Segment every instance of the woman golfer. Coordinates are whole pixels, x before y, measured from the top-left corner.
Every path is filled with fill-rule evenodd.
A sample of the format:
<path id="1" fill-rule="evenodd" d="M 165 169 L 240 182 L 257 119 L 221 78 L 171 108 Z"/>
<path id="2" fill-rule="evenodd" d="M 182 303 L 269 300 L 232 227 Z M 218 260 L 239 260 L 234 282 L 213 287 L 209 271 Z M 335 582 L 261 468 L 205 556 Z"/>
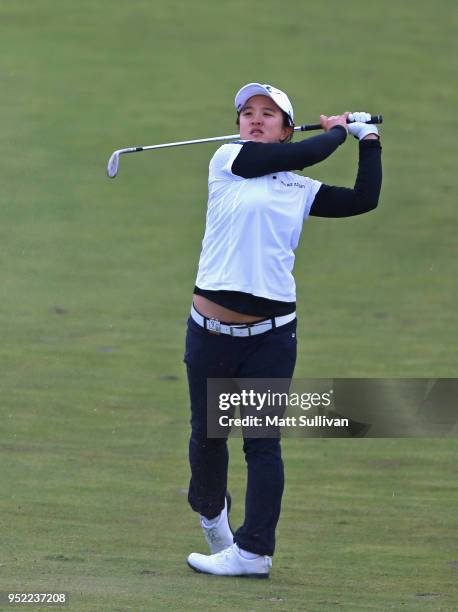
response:
<path id="1" fill-rule="evenodd" d="M 323 134 L 290 144 L 294 125 L 293 107 L 285 93 L 269 85 L 250 83 L 241 88 L 234 99 L 241 140 L 220 147 L 213 156 L 209 168 L 209 194 L 206 227 L 187 332 L 185 354 L 191 402 L 191 434 L 189 448 L 191 475 L 188 499 L 192 509 L 200 514 L 200 521 L 211 555 L 190 553 L 187 564 L 196 571 L 209 574 L 268 578 L 275 546 L 275 531 L 280 513 L 284 477 L 279 438 L 244 438 L 243 448 L 247 467 L 247 485 L 244 523 L 234 534 L 229 525 L 230 498 L 227 493 L 228 453 L 226 439 L 207 437 L 207 378 L 292 378 L 296 360 L 296 295 L 293 274 L 294 255 L 304 222 L 309 216 L 328 217 L 346 217 L 368 212 L 377 206 L 381 185 L 381 149 L 376 126 L 363 123 L 369 119 L 368 113 L 353 113 L 354 123 L 347 125 L 348 112 L 338 116 L 319 116 Z M 359 167 L 354 188 L 334 187 L 292 172 L 324 160 L 346 141 L 348 131 L 359 140 Z"/>

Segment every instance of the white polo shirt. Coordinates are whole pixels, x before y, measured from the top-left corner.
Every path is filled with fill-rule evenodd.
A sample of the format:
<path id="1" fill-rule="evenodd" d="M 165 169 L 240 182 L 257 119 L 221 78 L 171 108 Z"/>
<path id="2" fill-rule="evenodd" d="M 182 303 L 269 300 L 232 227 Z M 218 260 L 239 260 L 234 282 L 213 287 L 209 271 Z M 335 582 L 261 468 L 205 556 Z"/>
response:
<path id="1" fill-rule="evenodd" d="M 292 273 L 295 259 L 294 252 L 298 244 L 304 220 L 308 217 L 313 201 L 322 183 L 291 172 L 279 172 L 249 179 L 245 179 L 232 173 L 231 167 L 242 146 L 243 140 L 219 147 L 210 162 L 208 185 L 209 193 L 205 234 L 203 239 L 196 284 L 200 289 L 238 291 L 273 300 L 291 302 L 296 300 L 296 286 Z"/>

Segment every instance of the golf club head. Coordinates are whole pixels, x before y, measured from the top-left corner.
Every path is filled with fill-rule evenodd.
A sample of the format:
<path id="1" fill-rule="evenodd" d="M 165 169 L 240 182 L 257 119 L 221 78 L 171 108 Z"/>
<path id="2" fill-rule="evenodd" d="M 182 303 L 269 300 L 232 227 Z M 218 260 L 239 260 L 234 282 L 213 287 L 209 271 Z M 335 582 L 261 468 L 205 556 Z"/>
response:
<path id="1" fill-rule="evenodd" d="M 115 178 L 117 174 L 118 171 L 120 151 L 115 151 L 111 156 L 108 162 L 107 170 L 107 174 L 109 178 Z"/>

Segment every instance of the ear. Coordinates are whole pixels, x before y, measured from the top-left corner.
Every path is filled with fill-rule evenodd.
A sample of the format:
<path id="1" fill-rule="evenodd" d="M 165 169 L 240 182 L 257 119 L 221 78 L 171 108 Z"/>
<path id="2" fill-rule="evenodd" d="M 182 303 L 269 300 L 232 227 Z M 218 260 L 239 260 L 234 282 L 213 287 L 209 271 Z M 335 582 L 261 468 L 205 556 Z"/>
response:
<path id="1" fill-rule="evenodd" d="M 282 142 L 283 142 L 294 132 L 293 127 L 289 126 L 287 127 L 283 127 L 282 130 L 283 135 L 282 136 Z"/>

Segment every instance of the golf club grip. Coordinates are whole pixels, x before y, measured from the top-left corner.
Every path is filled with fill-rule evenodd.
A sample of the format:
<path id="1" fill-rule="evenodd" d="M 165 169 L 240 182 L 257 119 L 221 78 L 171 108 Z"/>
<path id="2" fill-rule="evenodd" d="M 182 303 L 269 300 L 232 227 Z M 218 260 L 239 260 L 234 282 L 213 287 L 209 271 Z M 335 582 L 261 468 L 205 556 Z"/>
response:
<path id="1" fill-rule="evenodd" d="M 309 131 L 322 129 L 322 128 L 321 124 L 308 124 L 310 125 L 306 125 L 300 126 L 300 131 Z M 365 123 L 372 124 L 379 124 L 383 123 L 383 117 L 380 113 L 375 115 L 371 115 L 371 119 Z M 347 119 L 347 124 L 352 122 Z"/>

